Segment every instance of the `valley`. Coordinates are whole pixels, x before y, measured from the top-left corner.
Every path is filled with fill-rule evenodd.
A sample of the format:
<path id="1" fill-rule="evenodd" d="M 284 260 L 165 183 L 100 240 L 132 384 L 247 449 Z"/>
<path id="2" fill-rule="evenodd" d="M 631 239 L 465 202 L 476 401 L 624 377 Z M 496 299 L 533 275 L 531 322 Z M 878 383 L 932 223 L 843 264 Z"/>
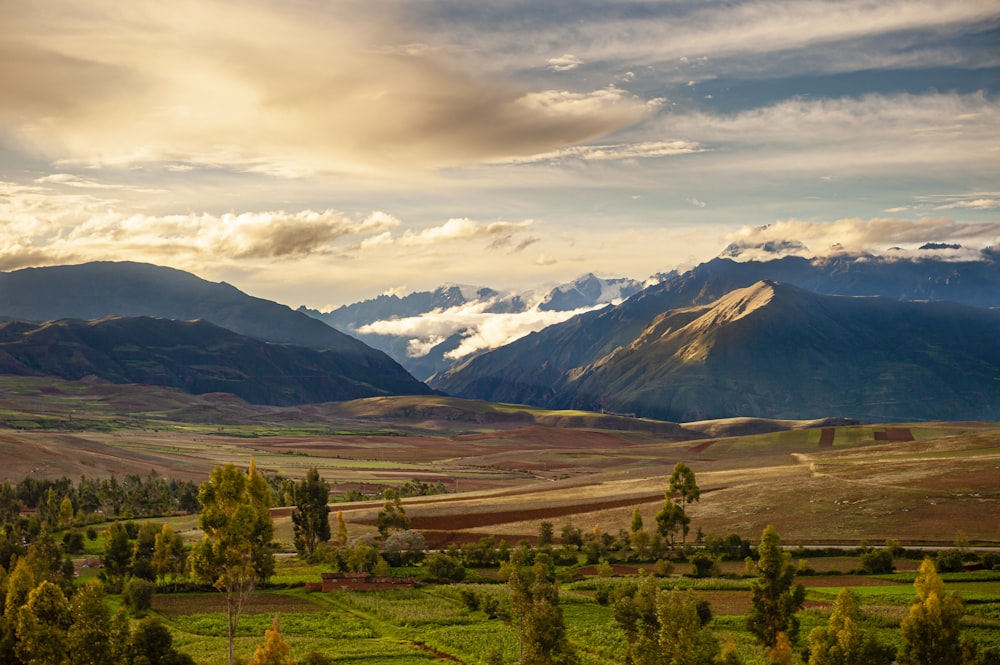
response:
<path id="1" fill-rule="evenodd" d="M 691 511 L 698 529 L 752 537 L 769 523 L 780 524 L 790 542 L 812 544 L 894 540 L 917 544 L 951 544 L 960 532 L 972 542 L 996 544 L 1000 539 L 1000 429 L 995 423 L 924 423 L 881 425 L 739 419 L 682 424 L 425 396 L 379 398 L 297 407 L 264 407 L 217 395 L 193 396 L 169 389 L 5 377 L 0 409 L 0 453 L 5 461 L 0 479 L 146 475 L 152 468 L 164 477 L 203 482 L 213 467 L 230 462 L 245 467 L 251 458 L 265 475 L 299 478 L 312 466 L 329 480 L 333 497 L 355 491 L 371 495 L 413 480 L 442 485 L 448 493 L 404 501 L 412 522 L 437 548 L 494 535 L 515 542 L 536 537 L 539 520 L 614 531 L 625 527 L 635 507 L 650 522 L 662 503 L 666 477 L 677 462 L 685 462 L 697 473 L 704 497 Z M 353 530 L 372 532 L 379 501 L 336 504 Z M 275 509 L 276 529 L 290 539 L 289 510 Z"/>

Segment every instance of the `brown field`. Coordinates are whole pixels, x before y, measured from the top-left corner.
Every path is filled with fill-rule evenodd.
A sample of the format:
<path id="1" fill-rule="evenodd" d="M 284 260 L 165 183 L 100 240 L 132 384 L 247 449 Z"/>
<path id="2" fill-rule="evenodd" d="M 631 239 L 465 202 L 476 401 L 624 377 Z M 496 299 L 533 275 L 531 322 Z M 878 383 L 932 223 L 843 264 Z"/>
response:
<path id="1" fill-rule="evenodd" d="M 180 616 L 227 612 L 225 594 L 219 593 L 189 594 L 155 594 L 153 600 L 153 610 L 167 619 Z M 324 612 L 329 609 L 305 599 L 293 596 L 277 594 L 257 593 L 249 599 L 242 612 L 248 614 L 302 613 Z"/>
<path id="2" fill-rule="evenodd" d="M 682 460 L 696 472 L 702 499 L 690 507 L 692 530 L 757 538 L 766 524 L 775 524 L 787 543 L 878 544 L 889 538 L 906 543 L 951 543 L 961 535 L 973 543 L 1000 543 L 1000 425 L 993 423 L 913 423 L 888 426 L 739 419 L 686 425 L 432 397 L 386 398 L 292 408 L 255 407 L 226 396 L 192 396 L 167 390 L 0 377 L 0 478 L 15 482 L 28 475 L 47 478 L 158 473 L 169 478 L 202 481 L 221 463 L 247 464 L 251 456 L 263 472 L 296 478 L 315 466 L 331 484 L 334 496 L 355 488 L 367 494 L 414 479 L 446 486 L 449 494 L 407 499 L 404 504 L 415 528 L 425 532 L 432 548 L 494 535 L 512 542 L 536 537 L 540 520 L 553 521 L 557 536 L 563 524 L 615 533 L 630 524 L 633 509 L 638 507 L 648 529 L 654 525 L 671 469 Z M 379 502 L 338 503 L 353 535 L 372 530 Z M 275 510 L 278 536 L 291 539 L 290 511 Z"/>

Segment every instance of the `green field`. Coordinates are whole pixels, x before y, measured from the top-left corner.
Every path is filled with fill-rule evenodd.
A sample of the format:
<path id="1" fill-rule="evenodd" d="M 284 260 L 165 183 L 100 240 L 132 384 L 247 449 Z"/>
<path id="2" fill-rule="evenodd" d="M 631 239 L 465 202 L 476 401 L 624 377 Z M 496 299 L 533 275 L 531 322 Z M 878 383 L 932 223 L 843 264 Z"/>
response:
<path id="1" fill-rule="evenodd" d="M 462 589 L 507 598 L 505 584 L 457 584 L 396 591 L 307 593 L 298 588 L 257 592 L 240 624 L 236 653 L 249 658 L 276 614 L 280 616 L 283 634 L 296 658 L 314 650 L 328 655 L 335 663 L 432 662 L 439 658 L 462 663 L 484 663 L 495 648 L 507 663 L 517 662 L 517 626 L 469 609 L 459 600 Z M 627 576 L 607 579 L 590 579 L 562 585 L 561 604 L 570 640 L 585 664 L 623 663 L 626 642 L 612 617 L 611 607 L 599 605 L 593 593 L 596 584 L 621 584 L 628 581 Z M 176 644 L 204 664 L 225 662 L 225 615 L 220 594 L 158 594 L 153 608 L 169 624 Z M 710 602 L 714 617 L 712 627 L 721 642 L 733 635 L 748 665 L 765 665 L 765 655 L 742 624 L 749 601 L 749 579 L 693 579 L 675 576 L 661 581 L 663 588 L 692 589 L 698 596 Z M 843 576 L 860 599 L 865 614 L 864 629 L 875 631 L 884 643 L 899 645 L 898 624 L 915 594 L 913 587 L 891 576 L 886 578 Z M 946 589 L 959 592 L 966 604 L 965 630 L 982 644 L 1000 648 L 1000 572 L 950 576 Z M 807 588 L 807 610 L 800 613 L 803 627 L 798 647 L 804 647 L 809 629 L 825 624 L 833 601 L 843 586 L 831 586 L 836 576 L 814 580 L 821 585 L 812 587 L 809 576 L 799 579 Z M 318 571 L 290 560 L 282 563 L 277 581 L 288 582 Z"/>

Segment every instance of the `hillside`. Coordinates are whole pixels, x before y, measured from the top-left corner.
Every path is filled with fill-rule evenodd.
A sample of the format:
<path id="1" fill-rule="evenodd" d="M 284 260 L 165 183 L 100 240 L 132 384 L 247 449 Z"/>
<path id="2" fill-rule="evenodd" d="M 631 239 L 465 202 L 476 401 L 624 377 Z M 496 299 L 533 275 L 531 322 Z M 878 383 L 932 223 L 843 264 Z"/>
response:
<path id="1" fill-rule="evenodd" d="M 68 319 L 38 324 L 19 321 L 0 322 L 0 373 L 12 375 L 55 376 L 73 380 L 91 376 L 111 383 L 137 383 L 172 387 L 196 394 L 223 392 L 236 395 L 251 403 L 284 405 L 343 400 L 395 393 L 424 394 L 430 390 L 404 373 L 395 371 L 395 366 L 360 366 L 352 356 L 298 346 L 273 344 L 237 334 L 207 321 L 179 321 L 146 317 L 111 317 L 90 321 Z"/>
<path id="2" fill-rule="evenodd" d="M 569 368 L 568 350 L 540 362 L 535 370 L 511 365 L 530 353 L 541 353 L 543 333 L 522 342 L 528 353 L 518 352 L 518 343 L 474 359 L 432 385 L 454 395 L 502 401 L 521 401 L 557 408 L 603 409 L 680 422 L 739 416 L 782 418 L 848 417 L 869 421 L 1000 418 L 1000 398 L 995 385 L 1000 373 L 1000 312 L 941 302 L 900 302 L 883 298 L 821 296 L 786 284 L 764 281 L 745 289 L 737 289 L 708 305 L 663 311 L 629 341 L 592 362 Z M 572 323 L 586 330 L 584 316 Z"/>
<path id="3" fill-rule="evenodd" d="M 719 257 L 681 273 L 664 274 L 662 281 L 625 300 L 620 305 L 583 314 L 523 338 L 475 359 L 473 376 L 453 378 L 466 371 L 463 363 L 428 381 L 433 387 L 462 396 L 542 403 L 546 390 L 536 384 L 555 381 L 566 372 L 593 364 L 617 348 L 631 344 L 654 319 L 669 310 L 707 304 L 736 289 L 744 288 L 762 280 L 771 280 L 800 287 L 824 295 L 881 296 L 894 300 L 942 300 L 980 307 L 1000 307 L 1000 265 L 995 252 L 983 250 L 980 261 L 947 261 L 930 257 L 919 260 L 847 255 L 813 260 L 791 256 L 773 260 L 740 262 Z M 492 392 L 495 382 L 484 377 L 507 376 L 501 392 Z M 486 383 L 482 389 L 469 389 L 474 384 Z"/>
<path id="4" fill-rule="evenodd" d="M 25 269 L 0 274 L 0 317 L 40 322 L 64 319 L 92 320 L 107 317 L 154 317 L 184 321 L 203 320 L 256 340 L 295 345 L 337 353 L 340 374 L 359 384 L 372 386 L 373 394 L 427 392 L 405 370 L 384 353 L 313 318 L 277 303 L 245 294 L 229 284 L 209 282 L 187 272 L 148 264 L 128 262 L 96 262 L 87 264 Z"/>

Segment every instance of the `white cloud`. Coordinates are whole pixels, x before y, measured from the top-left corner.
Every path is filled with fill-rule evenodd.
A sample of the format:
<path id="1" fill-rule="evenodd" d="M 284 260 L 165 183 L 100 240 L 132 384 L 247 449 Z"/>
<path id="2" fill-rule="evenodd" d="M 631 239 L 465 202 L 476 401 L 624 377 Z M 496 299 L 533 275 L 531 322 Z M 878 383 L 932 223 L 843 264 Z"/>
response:
<path id="1" fill-rule="evenodd" d="M 378 334 L 410 337 L 407 354 L 414 358 L 425 355 L 437 344 L 456 333 L 463 333 L 463 338 L 458 348 L 445 355 L 449 359 L 458 360 L 478 351 L 502 346 L 528 334 L 595 308 L 586 308 L 565 312 L 542 311 L 535 308 L 525 312 L 496 314 L 487 311 L 495 300 L 475 302 L 452 308 L 436 310 L 420 316 L 379 321 L 360 327 L 357 332 L 364 334 Z"/>
<path id="2" fill-rule="evenodd" d="M 503 246 L 509 243 L 515 234 L 533 225 L 533 220 L 527 220 L 520 222 L 501 222 L 483 223 L 474 221 L 467 218 L 456 218 L 448 220 L 444 225 L 429 228 L 419 231 L 407 230 L 398 241 L 403 245 L 432 245 L 444 242 L 463 241 L 485 238 L 490 240 L 490 246 L 494 248 Z"/>
<path id="3" fill-rule="evenodd" d="M 916 220 L 892 218 L 874 218 L 870 219 L 848 218 L 825 222 L 788 219 L 760 227 L 745 226 L 724 236 L 726 241 L 755 245 L 767 242 L 800 241 L 808 248 L 807 256 L 823 256 L 844 252 L 868 252 L 880 254 L 893 247 L 912 250 L 930 242 L 960 244 L 974 251 L 1000 242 L 1000 222 L 984 223 L 962 223 L 948 217 L 929 217 Z M 754 258 L 745 254 L 744 258 Z"/>
<path id="4" fill-rule="evenodd" d="M 680 140 L 671 141 L 651 141 L 634 143 L 602 144 L 569 147 L 557 151 L 508 160 L 496 160 L 495 163 L 503 163 L 522 164 L 542 162 L 551 162 L 569 159 L 577 159 L 585 161 L 611 161 L 637 159 L 647 159 L 687 155 L 702 151 L 702 147 L 696 142 Z"/>
<path id="5" fill-rule="evenodd" d="M 584 63 L 581 59 L 574 55 L 568 53 L 561 56 L 548 59 L 548 68 L 553 71 L 560 72 L 570 71 L 582 65 Z"/>

